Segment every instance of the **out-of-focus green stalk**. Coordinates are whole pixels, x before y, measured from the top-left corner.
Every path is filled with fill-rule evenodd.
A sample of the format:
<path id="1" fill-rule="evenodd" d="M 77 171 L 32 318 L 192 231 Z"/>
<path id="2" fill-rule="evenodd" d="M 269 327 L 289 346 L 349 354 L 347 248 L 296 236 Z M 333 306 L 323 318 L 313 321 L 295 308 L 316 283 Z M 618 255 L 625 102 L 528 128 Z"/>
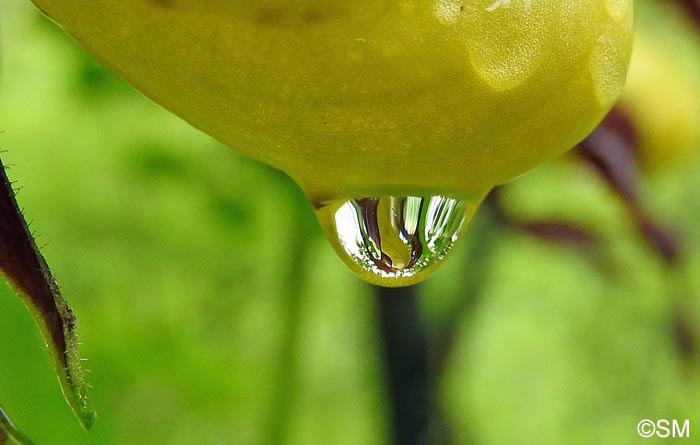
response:
<path id="1" fill-rule="evenodd" d="M 286 443 L 296 392 L 296 373 L 298 362 L 300 344 L 299 340 L 302 323 L 302 313 L 304 298 L 302 293 L 309 241 L 312 232 L 311 225 L 315 223 L 310 205 L 296 188 L 288 187 L 286 191 L 290 196 L 291 223 L 288 227 L 287 235 L 289 239 L 286 276 L 283 281 L 286 285 L 282 299 L 282 313 L 278 365 L 276 370 L 275 383 L 269 415 L 269 420 L 263 442 L 264 445 L 280 445 Z"/>

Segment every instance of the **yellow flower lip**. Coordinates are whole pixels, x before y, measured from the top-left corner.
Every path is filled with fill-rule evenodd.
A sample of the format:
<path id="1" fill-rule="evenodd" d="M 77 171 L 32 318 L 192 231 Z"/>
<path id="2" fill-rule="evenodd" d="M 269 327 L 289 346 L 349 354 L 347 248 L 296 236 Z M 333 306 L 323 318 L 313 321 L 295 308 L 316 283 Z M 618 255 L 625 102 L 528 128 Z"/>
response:
<path id="1" fill-rule="evenodd" d="M 622 87 L 631 45 L 631 2 L 627 0 L 584 0 L 571 4 L 553 0 L 477 0 L 473 1 L 437 0 L 431 3 L 404 1 L 375 2 L 368 0 L 318 2 L 309 0 L 254 2 L 211 0 L 188 2 L 177 0 L 60 0 L 33 1 L 99 58 L 152 99 L 241 152 L 288 172 L 317 201 L 363 194 L 436 192 L 456 197 L 485 191 L 572 147 L 592 129 L 612 105 Z"/>
<path id="2" fill-rule="evenodd" d="M 33 0 L 41 8 L 98 57 L 153 100 L 242 153 L 287 172 L 303 188 L 316 208 L 319 219 L 340 256 L 362 277 L 376 284 L 394 286 L 416 283 L 431 273 L 449 253 L 483 196 L 495 185 L 503 183 L 568 149 L 585 137 L 611 108 L 623 86 L 631 47 L 632 9 L 628 0 L 580 0 L 574 3 L 557 0 L 436 0 L 432 2 L 355 0 L 270 0 L 263 3 L 226 0 L 121 0 Z"/>

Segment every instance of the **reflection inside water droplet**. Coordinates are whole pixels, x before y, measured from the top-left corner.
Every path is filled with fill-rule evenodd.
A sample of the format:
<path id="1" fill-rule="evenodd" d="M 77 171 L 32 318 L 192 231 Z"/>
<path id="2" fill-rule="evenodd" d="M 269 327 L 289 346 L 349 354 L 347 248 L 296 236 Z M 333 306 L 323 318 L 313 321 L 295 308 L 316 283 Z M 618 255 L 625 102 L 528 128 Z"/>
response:
<path id="1" fill-rule="evenodd" d="M 464 201 L 441 196 L 422 197 L 414 196 L 387 196 L 383 197 L 369 197 L 331 203 L 318 209 L 318 215 L 329 237 L 345 261 L 366 280 L 386 286 L 401 286 L 411 284 L 425 278 L 445 257 L 459 237 L 466 223 L 475 210 L 476 205 L 469 205 Z"/>

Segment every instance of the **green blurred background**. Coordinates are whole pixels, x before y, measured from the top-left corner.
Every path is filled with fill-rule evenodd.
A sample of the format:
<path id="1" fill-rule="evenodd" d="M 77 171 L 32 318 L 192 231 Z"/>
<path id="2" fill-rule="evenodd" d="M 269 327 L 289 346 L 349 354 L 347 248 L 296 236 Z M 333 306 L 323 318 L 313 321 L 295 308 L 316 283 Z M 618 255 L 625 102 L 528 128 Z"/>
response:
<path id="1" fill-rule="evenodd" d="M 28 311 L 4 283 L 0 283 L 0 402 L 20 427 L 39 444 L 382 444 L 390 442 L 391 429 L 373 289 L 349 273 L 325 240 L 302 193 L 286 176 L 238 155 L 142 97 L 94 61 L 26 0 L 1 0 L 0 150 L 31 228 L 76 315 L 98 420 L 90 434 L 83 432 L 63 400 L 45 345 Z M 700 433 L 700 258 L 700 163 L 696 157 L 644 183 L 644 202 L 656 219 L 677 232 L 684 254 L 677 265 L 669 268 L 640 236 L 620 201 L 594 172 L 574 161 L 548 163 L 502 189 L 502 204 L 519 219 L 561 219 L 595 233 L 600 242 L 585 249 L 539 239 L 514 228 L 493 229 L 487 213 L 478 214 L 471 232 L 448 264 L 419 288 L 421 309 L 429 333 L 438 332 L 449 317 L 458 312 L 457 332 L 431 407 L 457 444 L 573 444 L 692 443 L 698 439 L 640 439 L 635 429 L 640 419 L 690 419 L 692 437 Z"/>

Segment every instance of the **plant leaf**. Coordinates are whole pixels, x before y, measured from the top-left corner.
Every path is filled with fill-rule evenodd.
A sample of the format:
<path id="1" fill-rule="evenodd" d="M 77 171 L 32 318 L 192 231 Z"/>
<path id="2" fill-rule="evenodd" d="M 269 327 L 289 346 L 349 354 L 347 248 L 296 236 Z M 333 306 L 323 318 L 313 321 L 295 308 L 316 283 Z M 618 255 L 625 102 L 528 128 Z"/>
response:
<path id="1" fill-rule="evenodd" d="M 0 273 L 15 290 L 32 314 L 48 346 L 57 375 L 65 398 L 84 428 L 89 429 L 94 422 L 96 416 L 88 398 L 87 387 L 81 365 L 75 331 L 76 320 L 71 310 L 65 302 L 45 260 L 40 253 L 16 202 L 11 184 L 5 172 L 4 166 L 0 159 Z"/>

